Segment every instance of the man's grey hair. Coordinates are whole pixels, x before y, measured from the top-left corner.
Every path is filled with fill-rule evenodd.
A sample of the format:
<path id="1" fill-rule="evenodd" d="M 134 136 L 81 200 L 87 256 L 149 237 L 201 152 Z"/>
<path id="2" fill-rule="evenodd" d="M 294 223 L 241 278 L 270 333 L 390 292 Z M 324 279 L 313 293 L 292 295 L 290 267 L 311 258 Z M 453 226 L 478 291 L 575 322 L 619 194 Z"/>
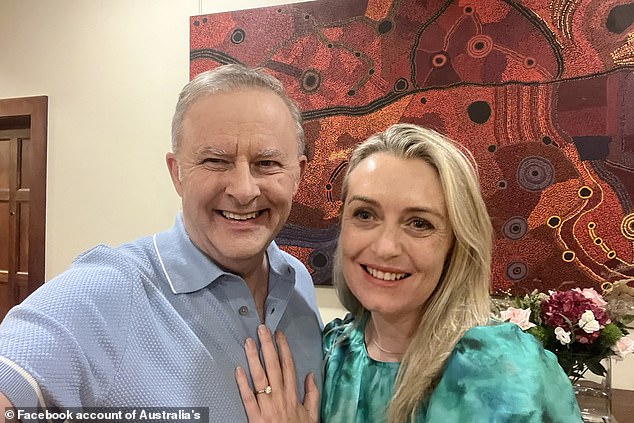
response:
<path id="1" fill-rule="evenodd" d="M 269 90 L 279 96 L 285 103 L 295 124 L 299 155 L 304 154 L 304 134 L 301 113 L 296 103 L 288 97 L 280 81 L 274 77 L 264 72 L 260 69 L 250 68 L 237 64 L 229 64 L 201 73 L 191 80 L 182 90 L 179 96 L 172 122 L 172 151 L 176 154 L 180 148 L 182 133 L 182 125 L 185 114 L 191 105 L 202 97 L 218 93 L 224 93 L 247 88 L 253 88 Z"/>

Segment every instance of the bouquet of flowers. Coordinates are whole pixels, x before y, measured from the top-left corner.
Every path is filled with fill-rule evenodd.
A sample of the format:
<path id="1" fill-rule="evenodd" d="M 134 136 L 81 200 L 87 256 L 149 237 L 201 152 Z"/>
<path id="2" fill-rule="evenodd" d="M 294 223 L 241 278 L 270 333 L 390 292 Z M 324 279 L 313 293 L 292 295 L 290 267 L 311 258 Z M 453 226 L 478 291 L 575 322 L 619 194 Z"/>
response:
<path id="1" fill-rule="evenodd" d="M 634 289 L 627 285 L 627 281 L 609 284 L 609 290 L 604 292 L 605 296 L 590 288 L 581 289 L 577 288 L 563 291 L 550 291 L 546 294 L 535 291 L 522 297 L 512 298 L 512 306 L 500 312 L 501 320 L 516 323 L 524 331 L 532 335 L 557 356 L 560 365 L 574 383 L 588 370 L 602 377 L 607 371 L 601 363 L 602 359 L 611 356 L 621 359 L 634 350 L 634 341 L 628 337 L 627 325 L 634 320 Z"/>

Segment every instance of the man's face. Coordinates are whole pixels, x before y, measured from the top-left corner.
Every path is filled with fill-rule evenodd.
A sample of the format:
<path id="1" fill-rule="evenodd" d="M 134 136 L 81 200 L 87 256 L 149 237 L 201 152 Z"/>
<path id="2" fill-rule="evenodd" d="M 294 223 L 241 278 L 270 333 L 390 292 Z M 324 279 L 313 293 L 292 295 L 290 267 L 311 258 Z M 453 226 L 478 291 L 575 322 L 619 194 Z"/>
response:
<path id="1" fill-rule="evenodd" d="M 245 88 L 237 91 L 215 94 L 200 98 L 188 108 L 182 124 L 182 136 L 178 154 L 167 153 L 167 162 L 174 185 L 182 201 L 184 225 L 193 243 L 221 266 L 236 273 L 241 274 L 262 263 L 266 248 L 286 222 L 307 158 L 299 154 L 294 121 L 284 102 L 275 94 L 265 90 Z"/>

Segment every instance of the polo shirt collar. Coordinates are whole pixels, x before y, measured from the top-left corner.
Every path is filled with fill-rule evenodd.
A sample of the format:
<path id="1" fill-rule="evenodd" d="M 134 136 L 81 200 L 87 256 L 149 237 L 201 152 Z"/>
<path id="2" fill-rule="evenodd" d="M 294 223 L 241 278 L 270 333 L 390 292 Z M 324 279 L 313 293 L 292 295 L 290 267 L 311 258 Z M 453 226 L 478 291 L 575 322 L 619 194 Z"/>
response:
<path id="1" fill-rule="evenodd" d="M 214 261 L 193 244 L 186 232 L 183 222 L 182 212 L 179 212 L 175 220 L 175 224 L 170 230 L 158 233 L 153 236 L 154 247 L 159 259 L 164 274 L 174 294 L 189 293 L 197 291 L 204 288 L 222 276 L 234 274 L 222 270 Z M 274 241 L 267 248 L 270 272 L 283 277 L 292 273 L 290 265 Z"/>

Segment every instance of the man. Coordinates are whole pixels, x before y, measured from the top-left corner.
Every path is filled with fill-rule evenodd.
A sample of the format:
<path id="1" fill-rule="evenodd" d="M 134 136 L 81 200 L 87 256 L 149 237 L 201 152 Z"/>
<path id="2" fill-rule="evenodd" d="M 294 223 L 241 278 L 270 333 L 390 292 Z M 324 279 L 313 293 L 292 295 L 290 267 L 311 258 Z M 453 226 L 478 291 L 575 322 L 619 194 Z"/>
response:
<path id="1" fill-rule="evenodd" d="M 171 177 L 183 204 L 173 229 L 114 248 L 99 246 L 82 254 L 67 271 L 50 281 L 9 313 L 0 327 L 0 391 L 15 408 L 34 407 L 208 407 L 211 422 L 238 422 L 247 421 L 234 378 L 235 367 L 248 368 L 243 350 L 246 337 L 257 339 L 257 326 L 263 322 L 269 330 L 285 332 L 296 360 L 298 387 L 311 371 L 320 387 L 321 379 L 320 323 L 310 275 L 300 262 L 279 249 L 272 240 L 285 223 L 306 162 L 300 113 L 276 79 L 260 72 L 232 64 L 197 76 L 181 91 L 172 124 L 172 151 L 165 156 Z M 264 385 L 255 389 L 267 395 Z"/>

